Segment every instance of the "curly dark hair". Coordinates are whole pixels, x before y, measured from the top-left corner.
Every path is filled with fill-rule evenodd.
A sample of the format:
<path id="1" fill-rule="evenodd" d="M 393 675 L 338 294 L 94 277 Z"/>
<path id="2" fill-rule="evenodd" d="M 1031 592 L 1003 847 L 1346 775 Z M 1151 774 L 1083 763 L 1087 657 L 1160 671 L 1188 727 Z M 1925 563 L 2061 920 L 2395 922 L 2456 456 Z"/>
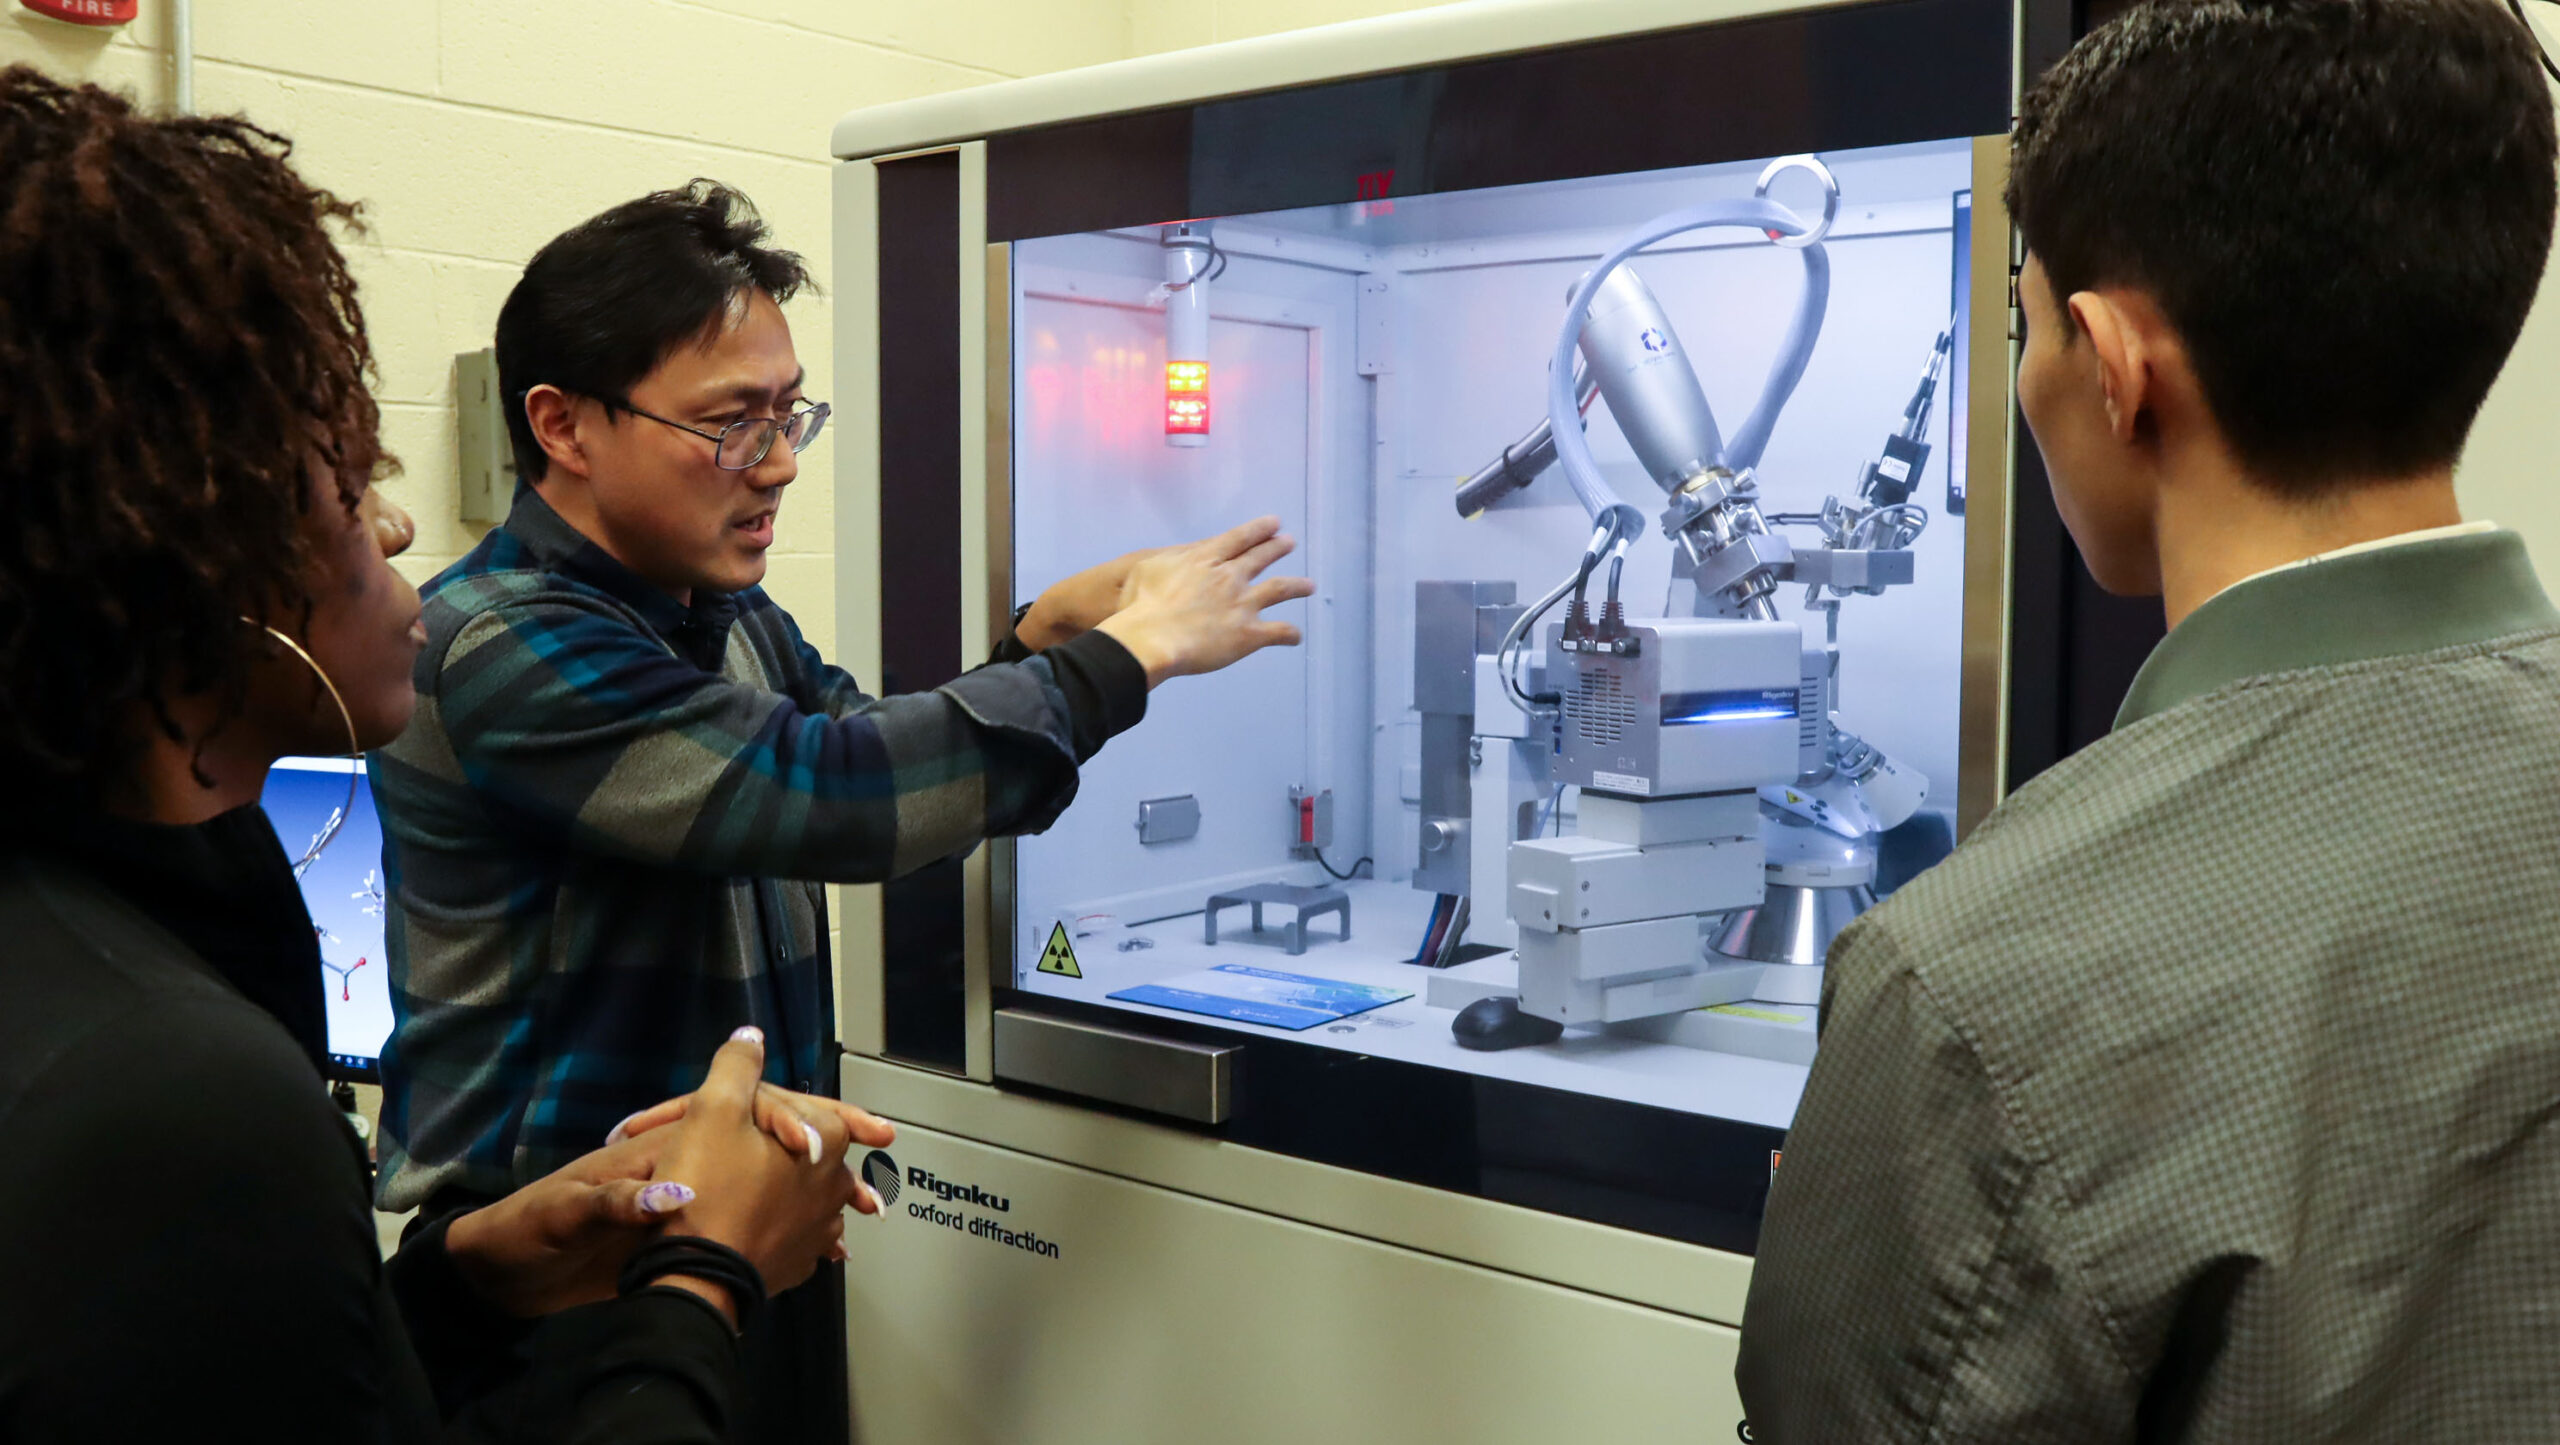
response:
<path id="1" fill-rule="evenodd" d="M 354 280 L 329 228 L 363 229 L 358 208 L 295 174 L 289 140 L 238 117 L 153 117 L 97 85 L 67 86 L 23 65 L 0 73 L 0 335 L 0 834 L 15 834 L 61 807 L 88 805 L 125 773 L 153 727 L 175 739 L 170 699 L 212 694 L 235 716 L 265 638 L 242 617 L 294 627 L 308 618 L 306 515 L 313 464 L 332 472 L 341 504 L 355 509 L 367 482 L 391 461 L 381 450 L 371 354 Z"/>

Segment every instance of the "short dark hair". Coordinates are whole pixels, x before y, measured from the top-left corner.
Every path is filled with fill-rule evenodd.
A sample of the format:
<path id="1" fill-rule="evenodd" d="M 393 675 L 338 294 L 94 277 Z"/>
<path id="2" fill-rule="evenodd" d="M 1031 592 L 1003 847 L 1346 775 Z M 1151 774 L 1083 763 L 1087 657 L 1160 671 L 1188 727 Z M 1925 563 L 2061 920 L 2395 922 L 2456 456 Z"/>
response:
<path id="1" fill-rule="evenodd" d="M 538 482 L 549 465 L 525 414 L 524 397 L 532 387 L 547 384 L 606 403 L 610 411 L 677 346 L 710 339 L 731 320 L 752 288 L 783 302 L 814 284 L 799 254 L 762 245 L 769 230 L 745 195 L 716 181 L 697 178 L 684 188 L 659 191 L 613 207 L 561 234 L 537 251 L 499 312 L 494 352 L 520 481 Z"/>
<path id="2" fill-rule="evenodd" d="M 235 717 L 266 639 L 243 616 L 294 628 L 307 623 L 313 461 L 334 476 L 337 502 L 353 512 L 368 481 L 387 464 L 367 383 L 373 364 L 354 280 L 329 231 L 360 226 L 357 207 L 298 177 L 286 139 L 237 117 L 152 117 L 97 85 L 67 86 L 23 65 L 0 70 L 0 171 L 9 181 L 0 219 L 0 703 L 0 834 L 46 827 L 61 808 L 92 806 L 123 777 L 153 728 L 176 739 L 171 699 L 210 693 Z"/>
<path id="3" fill-rule="evenodd" d="M 2555 177 L 2553 106 L 2538 66 L 2538 43 L 2496 0 L 2153 0 L 2088 35 L 2026 94 L 2015 136 L 2007 205 L 2059 297 L 2113 283 L 2153 295 L 2190 350 L 2208 405 L 2242 461 L 2273 489 L 2303 498 L 2331 490 L 2341 476 L 2404 477 L 2453 461 L 2525 321 L 2552 241 Z"/>

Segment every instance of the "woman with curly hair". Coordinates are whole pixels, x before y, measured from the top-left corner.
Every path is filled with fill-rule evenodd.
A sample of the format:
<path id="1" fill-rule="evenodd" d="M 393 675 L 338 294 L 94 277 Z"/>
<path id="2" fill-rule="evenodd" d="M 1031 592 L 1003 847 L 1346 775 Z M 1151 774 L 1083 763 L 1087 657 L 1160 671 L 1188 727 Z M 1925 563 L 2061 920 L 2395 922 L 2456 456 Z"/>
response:
<path id="1" fill-rule="evenodd" d="M 701 1091 L 627 1122 L 615 1143 L 495 1203 L 421 1231 L 388 1263 L 377 1255 L 362 1151 L 324 1097 L 316 939 L 288 858 L 256 802 L 275 758 L 378 747 L 407 722 L 420 632 L 418 593 L 388 565 L 410 528 L 370 484 L 385 467 L 358 291 L 329 231 L 358 225 L 358 209 L 295 175 L 285 140 L 237 118 L 146 118 L 121 97 L 14 67 L 0 77 L 0 672 L 0 1160 L 0 1438 L 483 1439 L 706 1441 L 723 1437 L 735 1388 L 735 1329 L 839 1246 L 843 1207 L 862 1196 L 840 1158 L 850 1139 L 887 1143 L 887 1127 L 857 1111 L 760 1087 L 762 1041 L 747 1029 L 721 1050 Z"/>

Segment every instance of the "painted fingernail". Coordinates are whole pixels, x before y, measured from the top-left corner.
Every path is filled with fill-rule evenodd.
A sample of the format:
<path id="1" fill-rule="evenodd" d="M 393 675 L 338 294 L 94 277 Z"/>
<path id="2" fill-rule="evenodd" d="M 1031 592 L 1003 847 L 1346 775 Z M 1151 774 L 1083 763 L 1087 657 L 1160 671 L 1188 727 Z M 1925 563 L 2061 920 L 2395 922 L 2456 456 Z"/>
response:
<path id="1" fill-rule="evenodd" d="M 674 1212 L 691 1203 L 696 1196 L 694 1191 L 682 1183 L 670 1181 L 660 1181 L 645 1186 L 639 1193 L 639 1206 L 644 1213 L 655 1215 Z"/>
<path id="2" fill-rule="evenodd" d="M 875 1219 L 884 1218 L 886 1206 L 877 1192 L 866 1181 L 859 1185 L 863 1194 L 870 1202 L 871 1207 L 867 1216 Z"/>
<path id="3" fill-rule="evenodd" d="M 801 1124 L 806 1142 L 810 1163 L 817 1166 L 822 1160 L 822 1137 L 813 1125 L 804 1120 Z"/>
<path id="4" fill-rule="evenodd" d="M 630 1124 L 639 1116 L 635 1113 L 616 1124 L 606 1137 L 605 1142 L 607 1147 L 615 1146 L 623 1142 L 629 1137 L 627 1131 Z"/>
<path id="5" fill-rule="evenodd" d="M 761 1046 L 764 1041 L 764 1037 L 760 1029 L 748 1024 L 735 1030 L 730 1037 L 732 1041 L 749 1043 Z"/>

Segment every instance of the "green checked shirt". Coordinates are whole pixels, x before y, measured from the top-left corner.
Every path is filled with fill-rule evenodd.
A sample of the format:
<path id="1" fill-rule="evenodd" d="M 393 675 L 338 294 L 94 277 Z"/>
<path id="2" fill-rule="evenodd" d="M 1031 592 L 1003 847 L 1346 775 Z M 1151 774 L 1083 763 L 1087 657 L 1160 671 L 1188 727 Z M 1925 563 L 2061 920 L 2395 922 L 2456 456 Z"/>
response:
<path id="1" fill-rule="evenodd" d="M 877 881 L 968 850 L 987 837 L 1044 829 L 1075 795 L 1078 764 L 1145 712 L 1145 671 L 1115 640 L 1095 632 L 1033 657 L 1009 636 L 993 662 L 931 692 L 876 699 L 818 656 L 761 588 L 679 602 L 621 566 L 523 489 L 506 524 L 424 589 L 428 644 L 417 665 L 418 710 L 407 732 L 371 760 L 385 843 L 388 959 L 396 1028 L 384 1052 L 380 1206 L 405 1210 L 442 1189 L 493 1198 L 594 1149 L 628 1113 L 695 1088 L 717 1046 L 744 1023 L 765 1029 L 773 1081 L 833 1092 L 833 1008 L 822 882 Z"/>
<path id="2" fill-rule="evenodd" d="M 1743 1331 L 1739 1379 L 1755 1440 L 1786 1445 L 2102 1442 L 2516 1442 L 2560 1440 L 2560 626 L 2517 537 L 2497 532 L 2412 541 L 2254 577 L 2199 607 L 2146 662 L 2112 734 L 2020 789 L 1952 857 L 1844 933 L 1831 954 L 1824 1037 L 1771 1195 Z"/>

